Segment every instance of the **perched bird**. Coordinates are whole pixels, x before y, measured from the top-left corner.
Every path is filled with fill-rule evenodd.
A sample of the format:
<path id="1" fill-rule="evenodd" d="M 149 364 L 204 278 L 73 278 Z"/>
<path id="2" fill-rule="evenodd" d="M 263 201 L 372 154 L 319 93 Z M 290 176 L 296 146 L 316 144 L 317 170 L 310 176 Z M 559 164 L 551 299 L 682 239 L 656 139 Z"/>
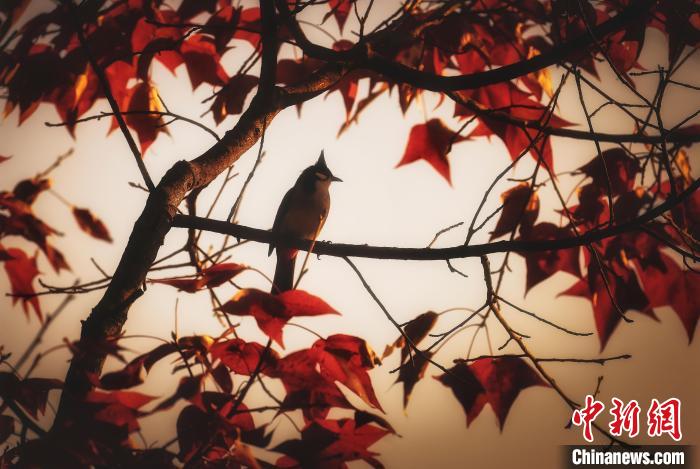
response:
<path id="1" fill-rule="evenodd" d="M 273 235 L 278 236 L 308 239 L 315 240 L 319 233 L 327 217 L 330 206 L 330 200 L 329 187 L 332 181 L 343 182 L 340 178 L 333 175 L 327 166 L 322 151 L 317 162 L 303 171 L 292 188 L 288 191 L 282 200 L 277 212 L 272 229 Z M 272 290 L 273 293 L 282 292 L 293 288 L 294 267 L 298 250 L 290 248 L 277 247 L 277 261 Z M 268 255 L 272 253 L 275 246 L 271 244 Z"/>

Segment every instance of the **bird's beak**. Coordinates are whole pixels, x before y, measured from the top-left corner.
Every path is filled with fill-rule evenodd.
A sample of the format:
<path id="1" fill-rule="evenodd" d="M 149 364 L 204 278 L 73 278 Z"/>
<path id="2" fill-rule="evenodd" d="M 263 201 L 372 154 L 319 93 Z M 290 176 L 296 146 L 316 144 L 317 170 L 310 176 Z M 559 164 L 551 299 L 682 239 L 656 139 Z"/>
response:
<path id="1" fill-rule="evenodd" d="M 336 182 L 343 182 L 343 180 L 342 179 L 332 175 L 331 177 L 331 181 Z"/>

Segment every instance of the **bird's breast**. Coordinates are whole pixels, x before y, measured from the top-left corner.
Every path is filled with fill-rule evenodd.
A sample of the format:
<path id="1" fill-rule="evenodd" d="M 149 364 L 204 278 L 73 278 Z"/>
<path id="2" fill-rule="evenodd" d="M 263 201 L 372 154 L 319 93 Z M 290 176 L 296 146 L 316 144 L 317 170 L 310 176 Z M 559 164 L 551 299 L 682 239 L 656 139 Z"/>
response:
<path id="1" fill-rule="evenodd" d="M 295 237 L 308 238 L 313 238 L 319 228 L 319 224 L 325 221 L 330 205 L 330 198 L 327 192 L 325 193 L 318 192 L 306 195 L 295 194 L 283 219 L 280 227 L 284 233 Z"/>

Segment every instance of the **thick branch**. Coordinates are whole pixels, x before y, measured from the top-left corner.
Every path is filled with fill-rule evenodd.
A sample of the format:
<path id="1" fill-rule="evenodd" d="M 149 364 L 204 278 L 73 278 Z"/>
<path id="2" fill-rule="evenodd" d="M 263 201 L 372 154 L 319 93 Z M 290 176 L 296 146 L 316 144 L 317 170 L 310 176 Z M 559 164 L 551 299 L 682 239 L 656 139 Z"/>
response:
<path id="1" fill-rule="evenodd" d="M 535 361 L 540 362 L 576 363 L 589 364 L 605 365 L 607 362 L 617 360 L 626 360 L 632 358 L 632 356 L 628 354 L 622 354 L 620 355 L 596 358 L 569 358 L 547 357 L 549 358 L 534 357 Z M 528 354 L 521 353 L 519 354 L 485 355 L 467 359 L 455 359 L 453 363 L 470 363 L 484 359 L 509 358 L 529 358 Z"/>
<path id="2" fill-rule="evenodd" d="M 455 93 L 449 92 L 446 94 L 454 101 L 465 107 L 480 117 L 485 117 L 520 127 L 536 130 L 547 136 L 554 136 L 581 140 L 596 141 L 610 143 L 632 143 L 659 144 L 663 141 L 664 137 L 660 135 L 647 135 L 642 133 L 616 134 L 601 132 L 595 132 L 543 125 L 539 122 L 519 119 L 504 112 L 491 110 L 481 106 L 473 100 L 464 100 Z M 666 142 L 680 145 L 700 142 L 700 134 L 685 133 L 678 129 L 668 131 L 666 135 Z"/>
<path id="3" fill-rule="evenodd" d="M 285 108 L 322 93 L 334 85 L 346 71 L 343 66 L 329 65 L 301 84 L 280 88 L 273 86 L 265 90 L 260 86 L 249 107 L 241 116 L 234 128 L 226 132 L 222 139 L 197 158 L 190 161 L 180 161 L 168 170 L 156 188 L 150 193 L 144 209 L 135 223 L 119 264 L 105 293 L 82 326 L 81 343 L 99 343 L 120 333 L 125 322 L 130 306 L 143 291 L 147 274 L 170 227 L 179 206 L 189 191 L 204 187 L 225 171 L 258 141 L 274 117 Z M 56 419 L 52 431 L 60 431 L 80 409 L 82 397 L 93 388 L 88 374 L 100 374 L 105 358 L 105 354 L 95 353 L 89 356 L 75 356 L 71 361 Z M 265 44 L 276 49 L 276 41 L 266 40 Z M 272 57 L 272 53 L 262 51 L 266 57 Z M 265 73 L 274 73 L 271 66 Z"/>
<path id="4" fill-rule="evenodd" d="M 514 79 L 556 64 L 563 61 L 591 45 L 596 37 L 600 38 L 620 30 L 634 21 L 639 21 L 642 17 L 648 14 L 651 7 L 656 4 L 656 0 L 640 0 L 617 15 L 592 29 L 590 34 L 586 33 L 557 46 L 547 52 L 525 60 L 490 70 L 471 74 L 455 76 L 440 76 L 416 70 L 381 56 L 374 52 L 372 46 L 372 37 L 381 36 L 382 31 L 366 37 L 367 42 L 363 42 L 346 51 L 337 51 L 315 44 L 308 39 L 291 13 L 285 0 L 277 0 L 277 8 L 295 40 L 307 56 L 330 62 L 341 62 L 352 63 L 358 68 L 373 70 L 396 82 L 406 83 L 419 88 L 441 92 L 473 89 Z"/>

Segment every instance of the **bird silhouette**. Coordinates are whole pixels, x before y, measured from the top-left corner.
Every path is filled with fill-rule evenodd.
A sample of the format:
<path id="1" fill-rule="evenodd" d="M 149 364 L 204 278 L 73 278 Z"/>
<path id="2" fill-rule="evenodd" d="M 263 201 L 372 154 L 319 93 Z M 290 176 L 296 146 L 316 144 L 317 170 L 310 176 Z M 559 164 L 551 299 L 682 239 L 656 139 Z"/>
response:
<path id="1" fill-rule="evenodd" d="M 328 214 L 331 204 L 329 189 L 331 182 L 343 182 L 340 178 L 333 175 L 326 164 L 323 150 L 317 162 L 303 170 L 292 188 L 290 188 L 281 201 L 273 225 L 272 230 L 274 237 L 288 237 L 315 240 L 324 224 Z M 279 247 L 270 244 L 268 255 L 276 248 L 277 254 L 277 260 L 272 289 L 273 294 L 293 289 L 294 268 L 298 250 L 293 248 Z"/>

